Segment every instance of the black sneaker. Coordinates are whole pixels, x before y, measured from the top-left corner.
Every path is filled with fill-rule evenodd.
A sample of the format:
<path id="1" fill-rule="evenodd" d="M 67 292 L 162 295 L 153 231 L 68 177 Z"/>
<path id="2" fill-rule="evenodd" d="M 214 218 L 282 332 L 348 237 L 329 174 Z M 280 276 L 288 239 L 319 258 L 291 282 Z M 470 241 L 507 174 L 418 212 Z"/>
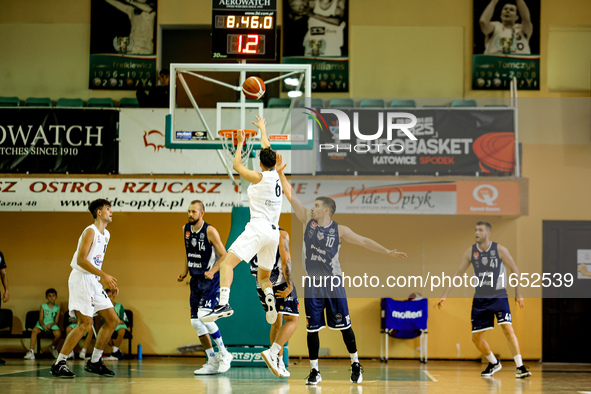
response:
<path id="1" fill-rule="evenodd" d="M 323 380 L 322 379 L 320 372 L 316 368 L 312 368 L 306 380 L 306 385 L 316 385 Z"/>
<path id="2" fill-rule="evenodd" d="M 50 370 L 50 374 L 57 377 L 64 378 L 74 378 L 76 375 L 70 371 L 67 365 L 65 360 L 64 360 L 52 365 Z"/>
<path id="3" fill-rule="evenodd" d="M 232 308 L 231 308 L 229 304 L 223 305 L 223 306 L 218 304 L 214 309 L 214 310 L 200 319 L 202 322 L 211 323 L 209 322 L 214 322 L 220 318 L 228 317 L 232 315 L 234 312 Z"/>
<path id="4" fill-rule="evenodd" d="M 121 351 L 122 350 L 117 350 L 116 352 L 112 352 L 111 355 L 113 357 L 117 358 L 119 360 L 123 360 L 125 356 L 124 355 Z"/>
<path id="5" fill-rule="evenodd" d="M 496 364 L 489 363 L 487 367 L 481 374 L 481 376 L 486 377 L 492 376 L 494 373 L 502 369 L 502 365 L 501 364 L 498 360 Z"/>
<path id="6" fill-rule="evenodd" d="M 99 359 L 99 361 L 95 363 L 94 363 L 89 360 L 84 367 L 85 371 L 92 373 L 98 374 L 102 376 L 113 377 L 115 376 L 115 373 L 107 368 L 103 363 L 102 359 Z"/>
<path id="7" fill-rule="evenodd" d="M 525 378 L 531 376 L 531 372 L 528 371 L 524 365 L 522 365 L 516 369 L 516 378 Z"/>
<path id="8" fill-rule="evenodd" d="M 359 362 L 356 362 L 351 365 L 351 376 L 350 381 L 353 383 L 361 383 L 363 380 L 363 374 L 362 376 L 363 369 Z"/>

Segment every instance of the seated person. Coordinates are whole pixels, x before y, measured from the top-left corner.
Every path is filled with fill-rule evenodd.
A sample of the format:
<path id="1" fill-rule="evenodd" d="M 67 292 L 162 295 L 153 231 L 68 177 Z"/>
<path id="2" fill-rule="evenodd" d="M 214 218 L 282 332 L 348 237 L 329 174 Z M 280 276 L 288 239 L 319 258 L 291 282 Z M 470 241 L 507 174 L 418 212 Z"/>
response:
<path id="1" fill-rule="evenodd" d="M 57 292 L 55 289 L 51 288 L 46 290 L 46 295 L 47 303 L 42 303 L 40 311 L 39 320 L 33 329 L 31 334 L 30 347 L 25 356 L 24 359 L 31 360 L 35 359 L 34 347 L 37 342 L 37 337 L 40 332 L 52 332 L 54 336 L 53 344 L 48 348 L 56 359 L 59 353 L 56 347 L 61 338 L 61 331 L 57 324 L 60 313 L 60 306 L 56 304 Z"/>
<path id="2" fill-rule="evenodd" d="M 111 356 L 116 358 L 120 360 L 124 358 L 124 355 L 119 348 L 124 338 L 126 331 L 128 331 L 128 327 L 126 323 L 128 323 L 128 319 L 125 313 L 123 305 L 114 301 L 116 296 L 110 289 L 106 289 L 105 291 L 109 297 L 114 306 L 115 311 L 119 318 L 119 325 L 115 328 L 114 333 L 116 336 L 115 338 L 110 340 L 109 344 L 112 348 Z"/>
<path id="3" fill-rule="evenodd" d="M 169 86 L 170 78 L 170 71 L 167 69 L 162 69 L 159 74 L 159 81 L 161 85 L 149 88 L 141 87 L 137 90 L 136 95 L 139 104 L 141 108 L 169 108 L 170 90 Z"/>

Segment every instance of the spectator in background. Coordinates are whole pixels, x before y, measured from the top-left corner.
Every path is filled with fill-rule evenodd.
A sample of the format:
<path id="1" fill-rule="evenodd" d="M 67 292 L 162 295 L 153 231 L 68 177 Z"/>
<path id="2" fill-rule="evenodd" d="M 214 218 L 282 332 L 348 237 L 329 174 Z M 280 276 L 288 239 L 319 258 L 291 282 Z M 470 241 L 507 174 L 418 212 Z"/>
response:
<path id="1" fill-rule="evenodd" d="M 0 309 L 1 307 L 2 301 L 6 303 L 10 300 L 8 282 L 6 270 L 7 266 L 6 265 L 4 256 L 2 252 L 0 250 L 0 277 L 2 284 L 4 288 L 4 295 L 0 294 Z M 0 360 L 0 365 L 5 363 L 5 360 L 1 359 Z"/>
<path id="2" fill-rule="evenodd" d="M 60 306 L 56 304 L 57 292 L 55 289 L 51 288 L 46 290 L 46 295 L 47 303 L 43 303 L 41 306 L 39 320 L 32 331 L 30 343 L 30 347 L 24 358 L 28 360 L 35 360 L 34 347 L 37 342 L 37 336 L 42 332 L 52 332 L 54 336 L 53 342 L 49 349 L 53 356 L 57 359 L 58 353 L 56 346 L 59 342 L 61 338 L 61 331 L 57 324 L 60 313 Z"/>
<path id="3" fill-rule="evenodd" d="M 500 17 L 501 21 L 491 21 L 497 4 L 500 0 L 491 0 L 489 4 L 485 9 L 482 14 L 479 21 L 482 32 L 485 36 L 485 47 L 484 54 L 531 54 L 529 43 L 533 30 L 533 26 L 530 15 L 530 12 L 524 0 L 507 1 L 503 6 Z M 521 23 L 516 22 L 521 16 Z"/>
<path id="4" fill-rule="evenodd" d="M 119 323 L 114 332 L 116 336 L 115 338 L 110 340 L 108 344 L 112 347 L 111 356 L 112 356 L 120 360 L 124 359 L 124 355 L 119 348 L 124 338 L 125 334 L 128 330 L 128 325 L 127 327 L 128 320 L 123 305 L 115 302 L 116 295 L 110 289 L 106 289 L 105 291 L 109 297 L 114 306 L 115 311 L 119 319 Z"/>
<path id="5" fill-rule="evenodd" d="M 160 70 L 159 77 L 159 81 L 160 85 L 149 89 L 141 88 L 137 90 L 136 94 L 140 107 L 145 108 L 169 108 L 170 92 L 169 86 L 170 80 L 170 73 L 169 69 L 164 68 Z"/>

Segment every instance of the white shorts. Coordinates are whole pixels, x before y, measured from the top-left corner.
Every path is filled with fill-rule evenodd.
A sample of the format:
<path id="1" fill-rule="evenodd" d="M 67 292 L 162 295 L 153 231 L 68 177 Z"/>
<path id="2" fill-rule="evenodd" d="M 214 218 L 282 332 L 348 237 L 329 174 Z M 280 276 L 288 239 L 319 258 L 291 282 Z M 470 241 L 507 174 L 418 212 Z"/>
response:
<path id="1" fill-rule="evenodd" d="M 237 239 L 232 244 L 228 250 L 245 262 L 250 262 L 255 255 L 258 255 L 258 267 L 271 271 L 274 265 L 280 237 L 279 231 L 279 227 L 264 220 L 255 220 L 247 223 L 245 229 Z"/>
<path id="2" fill-rule="evenodd" d="M 94 274 L 86 273 L 73 269 L 69 277 L 68 283 L 69 291 L 69 301 L 68 305 L 70 316 L 75 317 L 75 311 L 79 311 L 83 315 L 91 317 L 97 312 L 106 309 L 113 308 L 113 305 L 96 276 Z"/>

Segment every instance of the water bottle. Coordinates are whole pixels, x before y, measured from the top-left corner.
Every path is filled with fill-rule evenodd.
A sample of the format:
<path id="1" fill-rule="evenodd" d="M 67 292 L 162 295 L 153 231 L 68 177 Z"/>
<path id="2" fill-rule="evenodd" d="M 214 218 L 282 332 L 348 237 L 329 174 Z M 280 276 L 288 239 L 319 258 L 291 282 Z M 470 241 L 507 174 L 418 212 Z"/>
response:
<path id="1" fill-rule="evenodd" d="M 137 348 L 137 354 L 138 360 L 142 360 L 142 346 L 140 343 Z"/>

